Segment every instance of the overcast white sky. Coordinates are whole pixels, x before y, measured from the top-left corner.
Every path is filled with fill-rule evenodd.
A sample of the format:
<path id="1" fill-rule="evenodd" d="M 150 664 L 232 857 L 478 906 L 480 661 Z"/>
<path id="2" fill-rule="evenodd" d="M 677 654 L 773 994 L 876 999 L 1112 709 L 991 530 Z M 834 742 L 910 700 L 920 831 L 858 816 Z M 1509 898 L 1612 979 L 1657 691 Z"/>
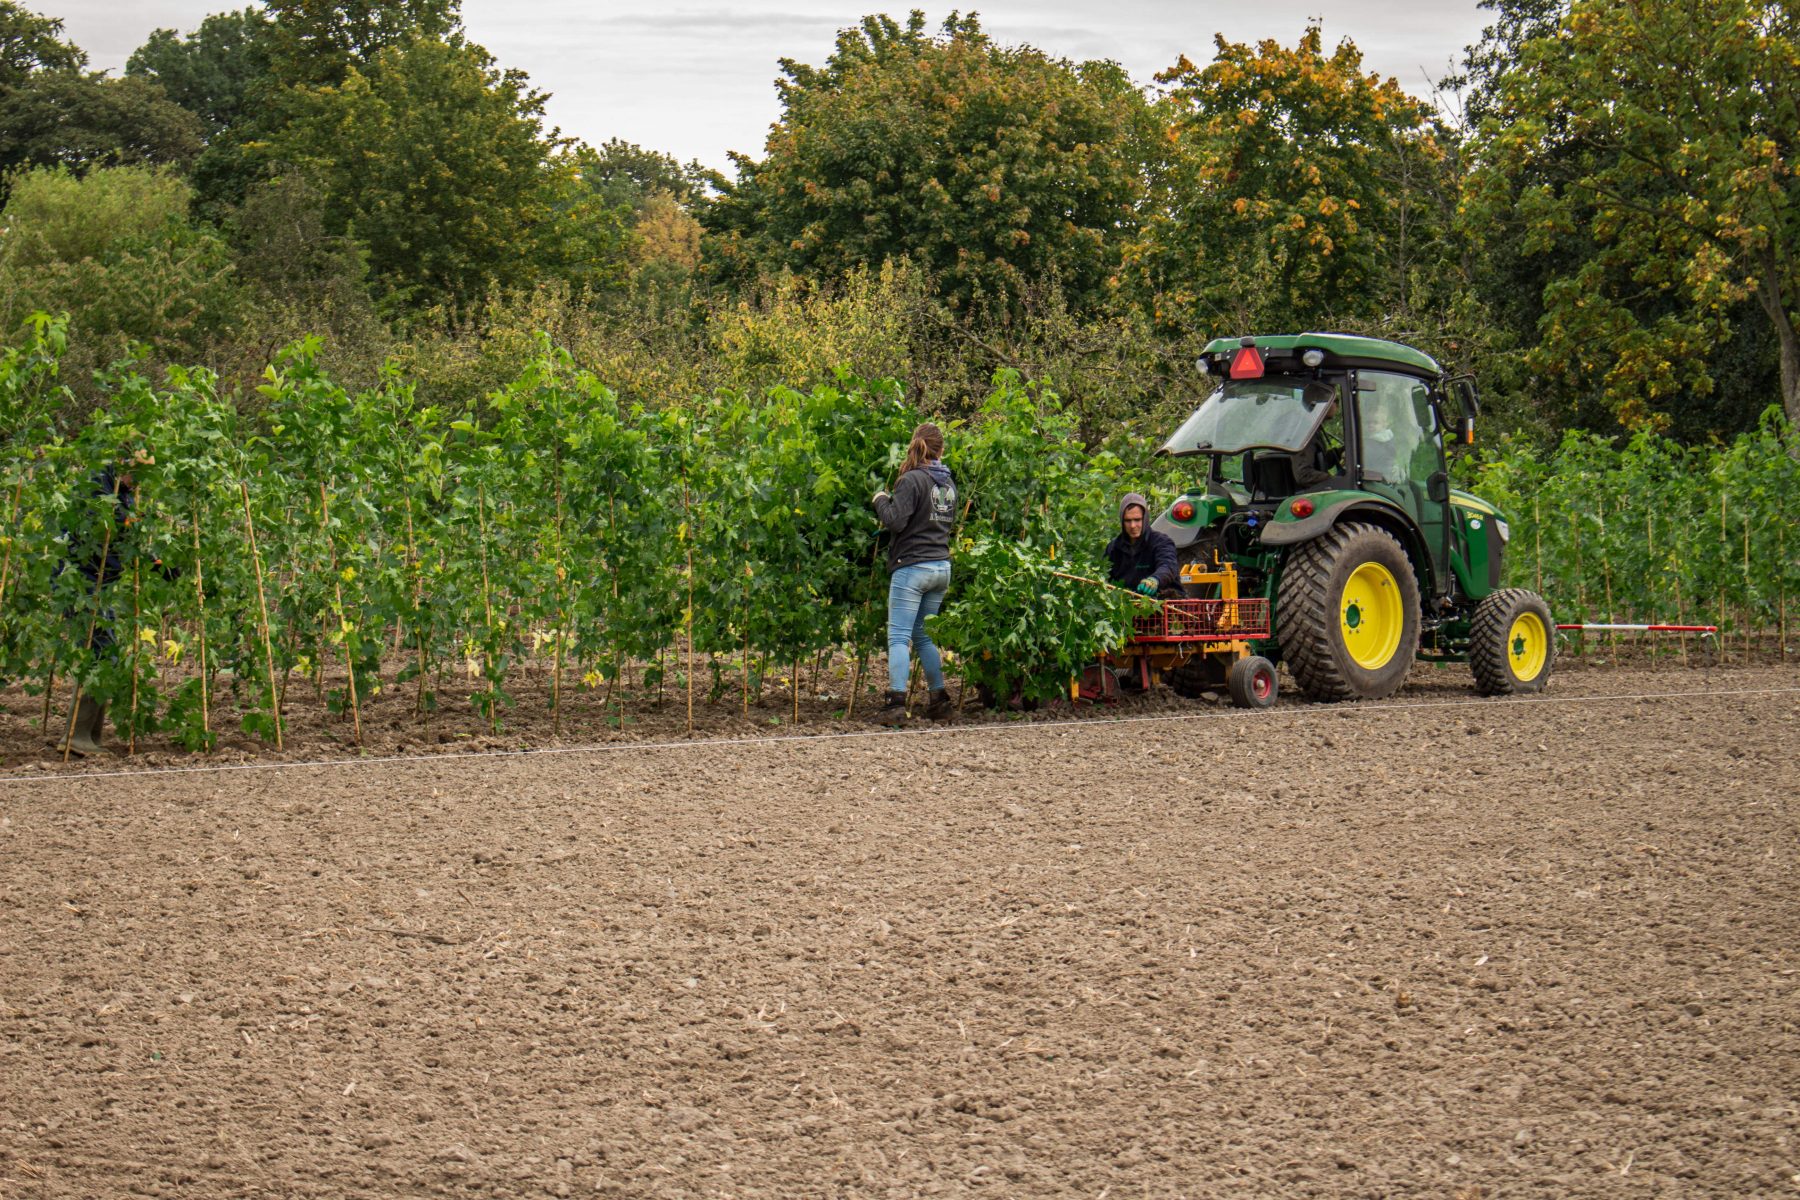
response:
<path id="1" fill-rule="evenodd" d="M 876 10 L 901 18 L 919 0 L 883 5 L 873 0 L 632 0 L 463 0 L 466 31 L 504 65 L 524 69 L 539 89 L 553 93 L 548 114 L 564 133 L 597 144 L 613 136 L 724 170 L 729 149 L 760 156 L 768 126 L 780 115 L 773 87 L 782 55 L 818 65 L 829 55 L 837 30 Z M 1215 32 L 1240 42 L 1272 37 L 1292 46 L 1311 15 L 1321 17 L 1328 47 L 1349 36 L 1364 53 L 1366 69 L 1395 77 L 1406 89 L 1422 95 L 1481 30 L 1487 17 L 1472 0 L 1289 0 L 1181 2 L 1170 0 L 1000 0 L 974 6 L 991 36 L 1008 44 L 1026 43 L 1071 60 L 1103 58 L 1119 61 L 1141 85 L 1184 53 L 1197 62 L 1210 61 Z M 209 13 L 242 6 L 247 0 L 23 0 L 27 7 L 64 20 L 68 37 L 88 52 L 94 66 L 118 71 L 151 30 L 163 26 L 189 32 Z M 933 28 L 949 9 L 923 6 Z"/>

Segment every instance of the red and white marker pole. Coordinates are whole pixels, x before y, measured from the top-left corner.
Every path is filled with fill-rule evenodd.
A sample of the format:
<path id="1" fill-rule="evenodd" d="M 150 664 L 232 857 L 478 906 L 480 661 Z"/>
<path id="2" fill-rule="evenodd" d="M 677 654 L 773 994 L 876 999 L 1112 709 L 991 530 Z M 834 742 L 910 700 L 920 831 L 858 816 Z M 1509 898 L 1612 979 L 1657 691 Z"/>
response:
<path id="1" fill-rule="evenodd" d="M 1698 633 L 1718 634 L 1718 627 L 1710 625 L 1646 624 L 1589 623 L 1557 624 L 1556 629 L 1560 631 L 1625 631 L 1648 632 Z"/>

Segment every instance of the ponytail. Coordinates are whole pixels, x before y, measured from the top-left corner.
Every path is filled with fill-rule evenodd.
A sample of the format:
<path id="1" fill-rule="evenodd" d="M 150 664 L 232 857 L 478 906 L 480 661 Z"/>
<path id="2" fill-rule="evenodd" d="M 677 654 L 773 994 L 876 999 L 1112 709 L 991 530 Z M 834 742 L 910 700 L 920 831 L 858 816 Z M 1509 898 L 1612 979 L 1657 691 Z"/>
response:
<path id="1" fill-rule="evenodd" d="M 945 443 L 942 431 L 933 423 L 921 423 L 914 431 L 898 475 L 903 476 L 910 471 L 922 468 L 928 463 L 941 458 Z"/>

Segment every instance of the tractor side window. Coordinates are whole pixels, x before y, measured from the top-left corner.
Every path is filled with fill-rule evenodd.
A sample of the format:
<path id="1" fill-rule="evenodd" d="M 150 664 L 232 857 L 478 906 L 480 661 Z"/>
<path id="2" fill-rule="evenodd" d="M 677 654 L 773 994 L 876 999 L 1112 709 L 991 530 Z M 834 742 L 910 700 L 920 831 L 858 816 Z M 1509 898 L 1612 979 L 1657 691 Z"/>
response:
<path id="1" fill-rule="evenodd" d="M 1364 370 L 1357 395 L 1360 439 L 1360 457 L 1364 478 L 1399 486 L 1412 481 L 1423 485 L 1441 466 L 1437 426 L 1428 388 L 1422 381 L 1403 376 Z"/>

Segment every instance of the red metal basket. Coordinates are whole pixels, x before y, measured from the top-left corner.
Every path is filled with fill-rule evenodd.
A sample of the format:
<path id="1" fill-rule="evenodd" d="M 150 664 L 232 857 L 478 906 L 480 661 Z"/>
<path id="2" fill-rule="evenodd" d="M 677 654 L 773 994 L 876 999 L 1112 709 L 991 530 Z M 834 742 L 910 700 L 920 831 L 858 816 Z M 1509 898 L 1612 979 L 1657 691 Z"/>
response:
<path id="1" fill-rule="evenodd" d="M 1157 612 L 1135 618 L 1133 643 L 1176 643 L 1228 641 L 1267 638 L 1269 634 L 1268 600 L 1259 597 L 1236 599 L 1184 599 L 1165 602 Z"/>

